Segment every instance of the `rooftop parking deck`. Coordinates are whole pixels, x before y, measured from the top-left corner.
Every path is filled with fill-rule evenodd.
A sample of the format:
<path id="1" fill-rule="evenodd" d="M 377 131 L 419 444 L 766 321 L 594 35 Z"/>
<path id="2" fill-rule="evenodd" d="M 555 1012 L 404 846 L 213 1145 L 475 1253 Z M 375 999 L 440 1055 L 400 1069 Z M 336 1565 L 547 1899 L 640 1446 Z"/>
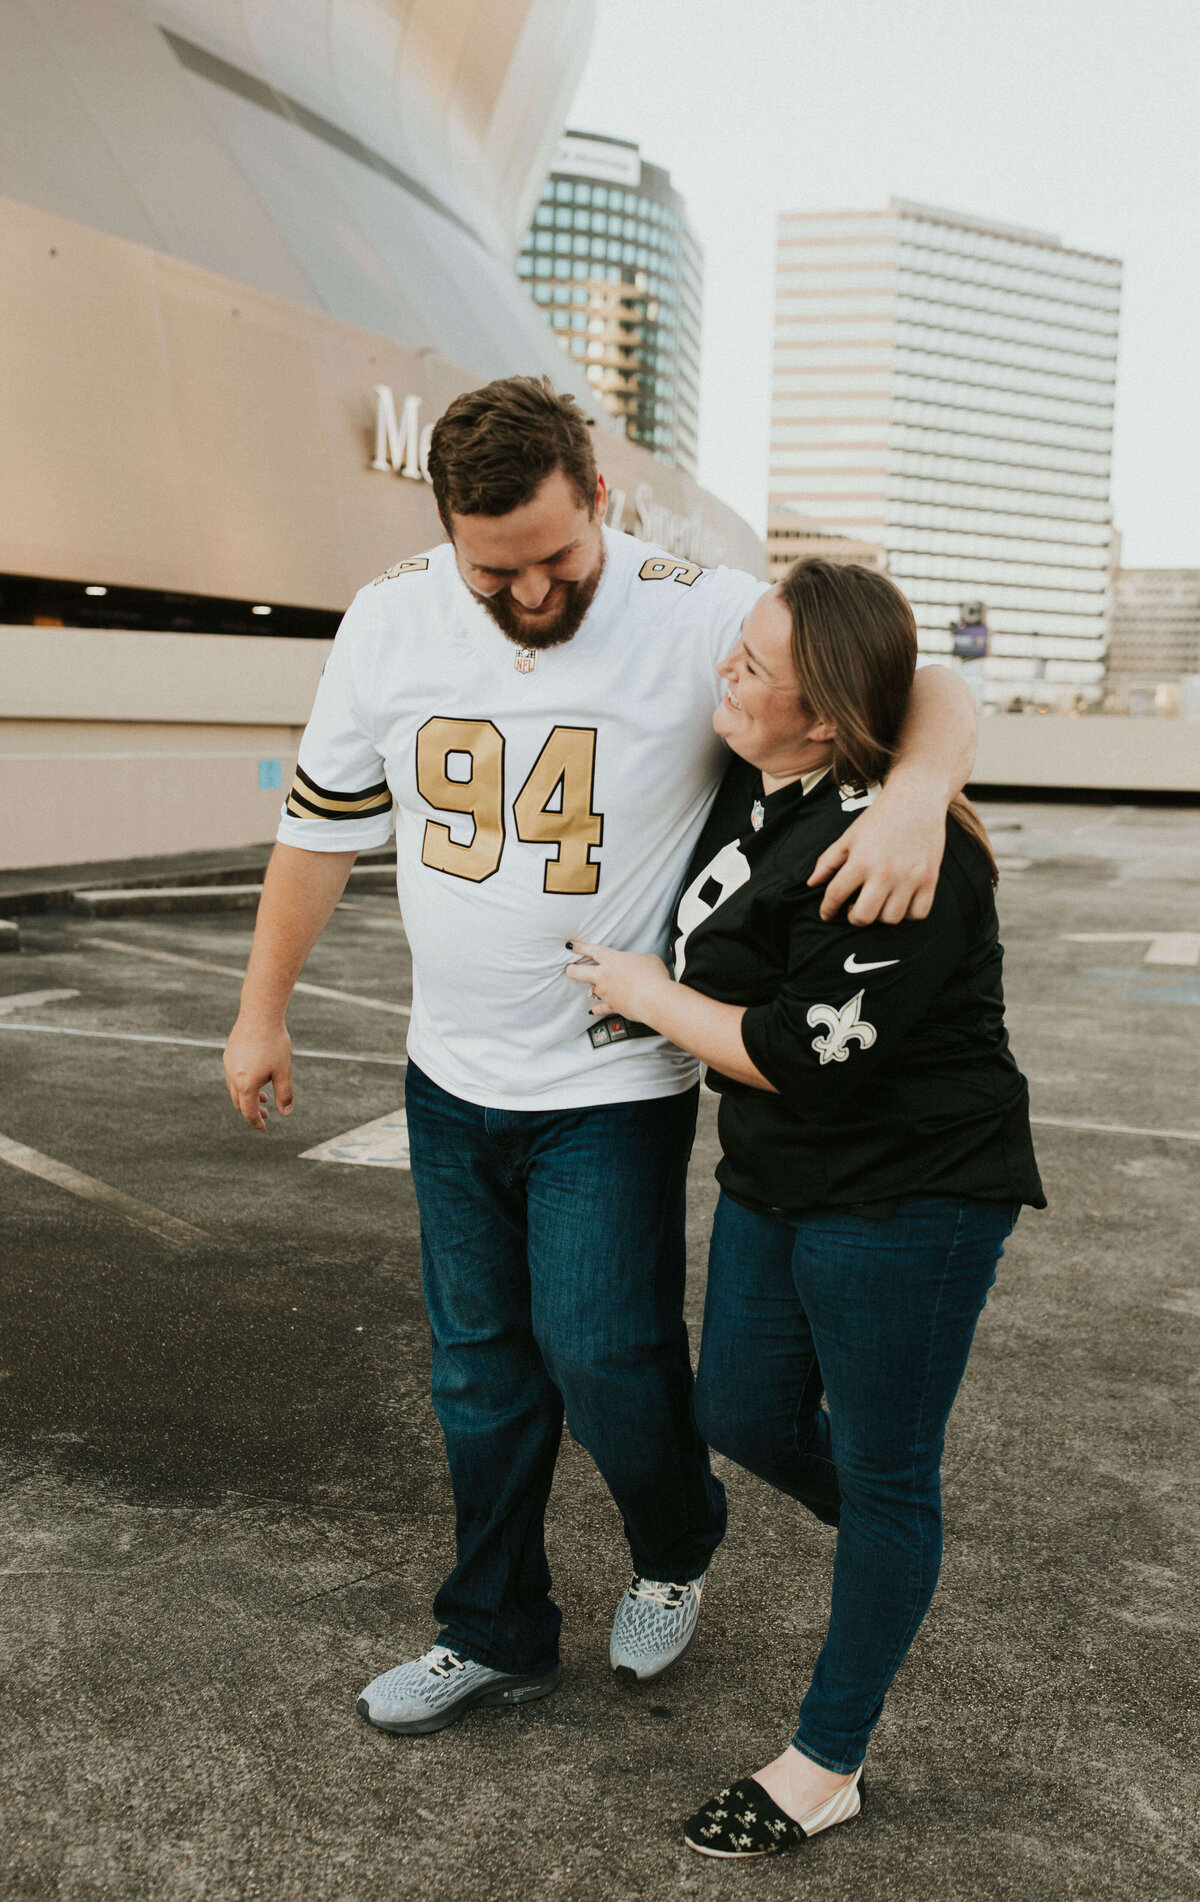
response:
<path id="1" fill-rule="evenodd" d="M 746 1878 L 687 1854 L 678 1825 L 714 1788 L 763 1762 L 785 1743 L 824 1628 L 834 1538 L 790 1502 L 728 1465 L 731 1531 L 713 1566 L 696 1650 L 664 1681 L 633 1694 L 609 1676 L 606 1638 L 629 1562 L 614 1508 L 586 1454 L 566 1440 L 548 1521 L 566 1664 L 558 1694 L 526 1708 L 476 1713 L 431 1739 L 387 1738 L 358 1720 L 354 1697 L 368 1677 L 432 1642 L 431 1595 L 450 1563 L 453 1517 L 441 1443 L 430 1408 L 415 1199 L 402 1159 L 407 945 L 393 901 L 364 889 L 334 915 L 291 1009 L 297 1111 L 255 1138 L 226 1100 L 219 1059 L 251 935 L 244 911 L 95 919 L 50 911 L 21 917 L 22 951 L 0 961 L 0 1228 L 5 1290 L 0 1412 L 7 1715 L 1 1740 L 8 1894 L 24 1899 L 388 1898 L 588 1902 L 718 1896 Z M 1197 1549 L 1200 1532 L 1200 811 L 992 804 L 983 808 L 1005 871 L 1000 894 L 1012 1042 L 1030 1085 L 1049 1210 L 1022 1216 L 989 1304 L 950 1430 L 945 1469 L 947 1540 L 942 1585 L 872 1744 L 867 1814 L 796 1859 L 755 1868 L 754 1896 L 957 1902 L 964 1898 L 1194 1898 L 1200 1888 Z M 715 1098 L 704 1097 L 692 1176 L 690 1317 L 697 1342 L 715 1154 Z"/>

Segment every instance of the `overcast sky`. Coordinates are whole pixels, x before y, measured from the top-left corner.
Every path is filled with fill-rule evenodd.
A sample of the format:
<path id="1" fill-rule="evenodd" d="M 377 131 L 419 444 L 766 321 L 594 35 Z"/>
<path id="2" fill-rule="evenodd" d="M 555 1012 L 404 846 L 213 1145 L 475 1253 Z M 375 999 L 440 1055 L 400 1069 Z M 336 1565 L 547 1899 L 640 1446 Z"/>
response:
<path id="1" fill-rule="evenodd" d="M 1127 566 L 1200 566 L 1200 0 L 806 0 L 597 0 L 597 31 L 569 123 L 578 128 L 636 139 L 647 158 L 670 169 L 706 253 L 700 479 L 762 529 L 765 507 L 774 219 L 778 210 L 871 207 L 895 196 L 1049 231 L 1071 245 L 1124 260 L 1113 499 Z"/>

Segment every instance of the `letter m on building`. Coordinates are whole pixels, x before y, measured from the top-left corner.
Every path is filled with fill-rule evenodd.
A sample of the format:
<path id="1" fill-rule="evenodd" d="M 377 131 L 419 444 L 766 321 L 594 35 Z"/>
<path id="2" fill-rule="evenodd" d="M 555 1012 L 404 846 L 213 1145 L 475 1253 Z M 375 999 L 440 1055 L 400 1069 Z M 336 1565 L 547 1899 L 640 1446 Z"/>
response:
<path id="1" fill-rule="evenodd" d="M 390 468 L 398 474 L 413 480 L 422 480 L 425 474 L 423 465 L 428 453 L 427 444 L 422 442 L 419 420 L 421 398 L 413 394 L 406 397 L 398 420 L 393 392 L 389 386 L 374 386 L 377 402 L 376 414 L 375 455 L 370 468 L 385 472 Z"/>

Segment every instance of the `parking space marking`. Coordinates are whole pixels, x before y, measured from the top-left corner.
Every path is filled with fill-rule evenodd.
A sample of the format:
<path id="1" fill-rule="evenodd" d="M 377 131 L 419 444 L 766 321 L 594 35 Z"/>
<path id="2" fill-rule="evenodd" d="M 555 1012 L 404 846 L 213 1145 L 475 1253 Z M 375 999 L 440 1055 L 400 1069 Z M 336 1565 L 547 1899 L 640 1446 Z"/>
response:
<path id="1" fill-rule="evenodd" d="M 1146 943 L 1148 947 L 1143 958 L 1143 964 L 1166 965 L 1180 967 L 1200 966 L 1200 932 L 1164 932 L 1098 933 L 1077 933 L 1061 934 L 1066 941 L 1081 943 Z"/>
<path id="2" fill-rule="evenodd" d="M 225 1039 L 199 1039 L 159 1034 L 119 1032 L 25 1023 L 0 1024 L 0 1032 L 24 1032 L 131 1042 L 225 1050 Z M 401 1067 L 407 1067 L 407 1057 L 392 1057 L 376 1054 L 361 1054 L 293 1048 L 293 1057 Z"/>
<path id="3" fill-rule="evenodd" d="M 240 983 L 244 977 L 244 969 L 220 966 L 211 962 L 147 947 L 99 938 L 80 939 L 83 944 L 153 960 L 180 965 L 234 978 Z M 411 1016 L 411 1007 L 305 982 L 296 982 L 293 987 L 294 991 L 358 1005 L 396 1015 Z"/>
<path id="4" fill-rule="evenodd" d="M 1030 1115 L 1030 1123 L 1081 1131 L 1176 1139 L 1200 1143 L 1200 1131 L 1190 1131 L 1178 1129 L 1158 1129 L 1121 1125 L 1112 1125 L 1090 1121 L 1043 1116 Z"/>
<path id="5" fill-rule="evenodd" d="M 37 1006 L 48 1003 L 72 999 L 81 995 L 76 989 L 45 989 L 30 992 L 0 996 L 0 1015 L 8 1014 L 18 1009 Z"/>
<path id="6" fill-rule="evenodd" d="M 212 1240 L 209 1235 L 178 1218 L 128 1196 L 105 1183 L 81 1173 L 70 1166 L 0 1133 L 0 1160 L 84 1199 L 98 1203 L 135 1226 L 152 1233 L 173 1246 L 188 1246 Z"/>
<path id="7" fill-rule="evenodd" d="M 1087 967 L 1080 973 L 1082 984 L 1076 987 L 1071 995 L 1086 999 L 1088 992 L 1082 985 L 1106 985 L 1113 987 L 1107 1000 L 1123 1004 L 1182 1005 L 1200 1008 L 1200 978 L 1178 970 L 1172 977 L 1164 972 L 1148 972 L 1142 966 L 1132 967 Z"/>
<path id="8" fill-rule="evenodd" d="M 300 1160 L 313 1160 L 409 1170 L 410 1166 L 409 1143 L 405 1111 L 401 1108 L 301 1153 Z"/>

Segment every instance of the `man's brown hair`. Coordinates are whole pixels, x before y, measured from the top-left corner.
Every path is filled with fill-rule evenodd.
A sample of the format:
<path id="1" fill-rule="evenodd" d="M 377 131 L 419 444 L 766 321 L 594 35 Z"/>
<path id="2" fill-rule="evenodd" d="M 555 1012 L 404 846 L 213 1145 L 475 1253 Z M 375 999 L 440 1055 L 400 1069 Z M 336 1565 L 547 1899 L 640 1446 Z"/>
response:
<path id="1" fill-rule="evenodd" d="M 557 393 L 548 378 L 520 376 L 500 379 L 455 398 L 437 422 L 431 436 L 428 465 L 439 515 L 449 533 L 452 515 L 502 516 L 530 501 L 548 476 L 560 469 L 590 515 L 594 507 L 597 473 L 590 421 L 572 396 Z"/>

